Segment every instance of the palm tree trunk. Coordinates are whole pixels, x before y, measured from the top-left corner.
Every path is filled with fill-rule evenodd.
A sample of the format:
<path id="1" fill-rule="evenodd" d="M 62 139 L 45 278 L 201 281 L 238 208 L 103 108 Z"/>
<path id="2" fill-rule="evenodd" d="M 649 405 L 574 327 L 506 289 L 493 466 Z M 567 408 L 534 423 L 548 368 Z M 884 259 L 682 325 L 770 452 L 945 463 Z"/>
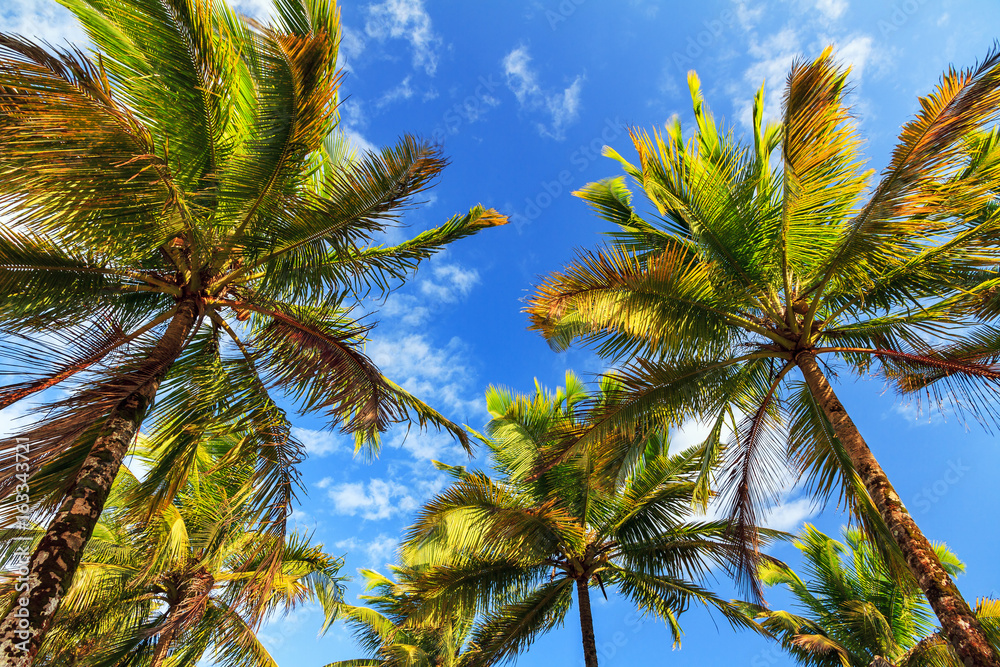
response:
<path id="1" fill-rule="evenodd" d="M 820 369 L 814 355 L 803 352 L 796 360 L 812 395 L 821 408 L 851 460 L 855 470 L 863 482 L 901 551 L 910 570 L 938 618 L 943 633 L 966 667 L 1000 667 L 1000 660 L 992 649 L 980 623 L 941 564 L 932 547 L 904 506 L 876 459 Z"/>
<path id="2" fill-rule="evenodd" d="M 169 648 L 173 641 L 176 630 L 176 628 L 172 623 L 168 628 L 163 631 L 157 639 L 157 645 L 150 667 L 162 667 L 168 655 Z"/>
<path id="3" fill-rule="evenodd" d="M 598 667 L 598 661 L 589 592 L 588 580 L 587 576 L 581 576 L 576 582 L 578 596 L 584 654 L 586 667 Z"/>
<path id="4" fill-rule="evenodd" d="M 36 548 L 29 562 L 29 590 L 16 600 L 0 625 L 0 667 L 28 667 L 37 653 L 65 592 L 69 587 L 86 545 L 102 512 L 113 482 L 163 378 L 182 350 L 203 311 L 200 303 L 191 300 L 181 302 L 165 333 L 143 364 L 124 378 L 137 381 L 137 386 L 114 408 L 96 439 L 60 509 Z"/>

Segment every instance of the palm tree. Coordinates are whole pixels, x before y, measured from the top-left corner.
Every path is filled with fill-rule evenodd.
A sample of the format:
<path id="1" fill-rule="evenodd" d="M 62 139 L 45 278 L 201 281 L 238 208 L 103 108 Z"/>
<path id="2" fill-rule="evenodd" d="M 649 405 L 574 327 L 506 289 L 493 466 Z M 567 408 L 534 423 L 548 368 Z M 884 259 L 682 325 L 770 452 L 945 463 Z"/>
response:
<path id="1" fill-rule="evenodd" d="M 865 170 L 855 122 L 845 99 L 848 73 L 827 50 L 815 62 L 794 64 L 788 77 L 781 123 L 764 123 L 763 87 L 753 105 L 752 145 L 736 138 L 733 130 L 718 126 L 704 104 L 696 75 L 689 75 L 697 128 L 687 143 L 677 120 L 660 133 L 631 132 L 640 160 L 636 167 L 609 148 L 655 206 L 657 214 L 643 217 L 621 177 L 591 184 L 577 193 L 616 227 L 611 248 L 585 253 L 564 272 L 550 275 L 527 306 L 533 326 L 559 349 L 577 339 L 596 344 L 602 356 L 628 360 L 620 370 L 627 393 L 585 433 L 565 439 L 565 451 L 642 419 L 660 419 L 665 428 L 693 418 L 709 423 L 704 473 L 707 477 L 728 443 L 723 490 L 735 533 L 751 541 L 756 510 L 777 497 L 789 461 L 823 499 L 839 492 L 885 549 L 896 553 L 918 582 L 956 651 L 970 667 L 1000 666 L 974 614 L 905 507 L 830 384 L 821 357 L 859 375 L 880 374 L 906 392 L 926 388 L 981 416 L 989 412 L 983 388 L 1000 380 L 990 355 L 971 356 L 965 348 L 996 336 L 992 329 L 968 331 L 978 321 L 970 310 L 992 292 L 981 283 L 995 263 L 997 134 L 979 132 L 1000 116 L 1000 52 L 968 71 L 949 70 L 903 131 L 879 183 Z M 752 557 L 740 568 L 750 582 L 756 568 Z M 771 167 L 771 155 L 778 149 L 781 166 Z"/>
<path id="2" fill-rule="evenodd" d="M 362 351 L 370 325 L 359 320 L 354 306 L 371 291 L 387 292 L 444 245 L 482 229 L 506 223 L 506 217 L 479 207 L 393 247 L 373 243 L 432 182 L 446 164 L 436 147 L 408 136 L 378 153 L 355 157 L 337 127 L 339 22 L 334 0 L 277 0 L 273 26 L 263 27 L 210 0 L 65 0 L 99 51 L 51 50 L 10 35 L 0 35 L 0 320 L 10 367 L 24 380 L 0 389 L 0 408 L 57 385 L 69 393 L 37 413 L 46 416 L 16 437 L 30 441 L 26 460 L 15 439 L 4 440 L 0 495 L 10 495 L 27 468 L 38 515 L 56 515 L 31 560 L 30 651 L 18 651 L 13 610 L 0 625 L 0 665 L 17 664 L 35 653 L 106 501 L 113 480 L 145 416 L 171 428 L 161 428 L 165 478 L 152 478 L 166 490 L 181 488 L 195 442 L 207 431 L 241 434 L 236 454 L 258 457 L 257 497 L 276 534 L 282 534 L 301 450 L 268 390 L 277 387 L 306 410 L 319 411 L 372 444 L 381 430 L 410 416 L 448 429 L 465 444 L 465 433 L 384 377 Z"/>
<path id="3" fill-rule="evenodd" d="M 540 473 L 533 472 L 553 439 L 588 415 L 576 407 L 589 397 L 579 380 L 569 372 L 565 388 L 549 393 L 536 384 L 535 396 L 518 395 L 493 387 L 487 392 L 487 406 L 493 418 L 480 439 L 491 450 L 497 478 L 442 464 L 457 480 L 421 509 L 403 547 L 411 562 L 426 562 L 429 566 L 412 585 L 423 601 L 449 611 L 464 609 L 483 616 L 469 638 L 475 649 L 472 665 L 487 665 L 511 659 L 528 647 L 537 636 L 563 623 L 576 591 L 586 666 L 598 665 L 589 589 L 612 587 L 642 610 L 665 620 L 677 644 L 682 633 L 677 618 L 695 601 L 720 612 L 735 626 L 756 627 L 736 607 L 695 583 L 715 568 L 735 563 L 743 546 L 727 538 L 726 522 L 692 518 L 698 471 L 698 452 L 667 453 L 667 443 L 657 434 L 636 435 L 643 445 L 642 454 L 622 467 L 622 474 L 611 482 L 597 473 L 599 448 L 581 451 Z M 617 388 L 607 380 L 595 400 L 612 400 Z"/>
<path id="4" fill-rule="evenodd" d="M 886 660 L 897 667 L 918 667 L 926 665 L 961 667 L 962 663 L 934 628 L 933 617 L 920 590 L 911 582 L 899 582 L 862 531 L 856 529 L 844 530 L 846 546 L 807 524 L 794 544 L 803 554 L 808 581 L 803 581 L 786 565 L 774 563 L 764 563 L 759 576 L 767 586 L 786 585 L 805 617 L 785 611 L 752 610 L 764 627 L 780 640 L 784 648 L 803 665 L 821 667 L 869 667 L 877 659 Z M 1000 604 L 992 600 L 983 600 L 977 605 L 976 614 L 993 641 L 1000 639 Z M 942 564 L 952 576 L 964 572 L 964 565 L 942 544 L 933 546 Z"/>
<path id="5" fill-rule="evenodd" d="M 302 534 L 294 533 L 282 543 L 276 566 L 263 557 L 276 537 L 261 529 L 244 487 L 252 472 L 246 467 L 234 473 L 232 468 L 195 475 L 166 507 L 160 508 L 150 520 L 140 519 L 129 501 L 140 483 L 125 467 L 119 475 L 107 507 L 86 548 L 77 575 L 33 664 L 102 667 L 133 665 L 193 667 L 206 657 L 218 665 L 233 667 L 272 667 L 276 664 L 254 634 L 258 625 L 278 611 L 287 612 L 308 601 L 319 601 L 329 625 L 342 601 L 341 560 L 327 555 Z"/>
<path id="6" fill-rule="evenodd" d="M 408 582 L 420 573 L 413 569 L 393 567 L 398 581 L 371 570 L 361 570 L 366 582 L 366 590 L 375 593 L 361 596 L 368 606 L 340 605 L 337 615 L 353 628 L 356 640 L 370 657 L 332 662 L 325 667 L 464 667 L 470 664 L 473 649 L 467 642 L 473 619 L 467 614 L 453 614 L 442 618 L 422 617 L 419 600 L 410 592 Z"/>

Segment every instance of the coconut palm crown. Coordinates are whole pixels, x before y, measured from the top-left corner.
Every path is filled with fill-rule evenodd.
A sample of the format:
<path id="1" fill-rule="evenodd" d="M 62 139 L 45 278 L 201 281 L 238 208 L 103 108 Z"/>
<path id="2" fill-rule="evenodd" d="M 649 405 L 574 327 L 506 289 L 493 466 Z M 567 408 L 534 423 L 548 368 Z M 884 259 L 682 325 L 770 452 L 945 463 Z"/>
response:
<path id="1" fill-rule="evenodd" d="M 883 659 L 898 667 L 917 667 L 922 666 L 961 667 L 961 662 L 936 630 L 932 614 L 918 586 L 895 577 L 869 539 L 859 529 L 844 529 L 844 543 L 832 539 L 807 523 L 794 543 L 803 555 L 803 580 L 788 566 L 771 562 L 762 564 L 761 579 L 768 586 L 786 586 L 791 593 L 799 612 L 758 609 L 754 612 L 760 622 L 780 640 L 784 648 L 802 665 L 821 667 L 868 667 Z M 981 600 L 974 611 L 994 643 L 1000 632 L 1000 605 L 994 600 Z M 966 567 L 944 544 L 934 544 L 940 561 L 952 576 L 962 573 Z"/>
<path id="2" fill-rule="evenodd" d="M 949 70 L 906 125 L 879 180 L 865 167 L 857 125 L 848 102 L 848 73 L 829 49 L 813 62 L 795 62 L 787 79 L 780 121 L 765 122 L 763 86 L 754 99 L 749 142 L 715 120 L 703 101 L 697 76 L 689 75 L 696 125 L 688 140 L 676 119 L 661 132 L 631 131 L 638 165 L 608 148 L 655 209 L 650 215 L 635 204 L 623 177 L 591 184 L 576 193 L 616 227 L 609 248 L 583 253 L 567 270 L 548 276 L 527 305 L 533 327 L 560 349 L 579 339 L 619 362 L 624 395 L 585 432 L 565 439 L 566 452 L 643 420 L 660 420 L 662 429 L 694 418 L 710 425 L 702 471 L 706 481 L 721 460 L 721 489 L 733 527 L 748 542 L 760 507 L 778 500 L 788 464 L 820 497 L 840 496 L 887 552 L 919 581 L 949 640 L 967 665 L 1000 665 L 973 613 L 908 512 L 827 380 L 834 372 L 881 376 L 905 394 L 924 390 L 985 420 L 995 413 L 997 329 L 981 324 L 996 285 L 998 211 L 994 201 L 1000 164 L 1000 135 L 990 127 L 1000 115 L 1000 52 L 967 71 Z M 757 569 L 752 558 L 740 567 L 749 586 Z"/>
<path id="3" fill-rule="evenodd" d="M 351 628 L 356 641 L 369 657 L 331 662 L 326 667 L 464 667 L 471 664 L 474 648 L 468 641 L 474 620 L 470 614 L 456 613 L 436 618 L 422 614 L 420 599 L 411 591 L 410 581 L 420 575 L 420 568 L 392 567 L 396 580 L 372 570 L 362 570 L 366 594 L 359 597 L 366 605 L 341 604 L 337 610 L 338 616 Z"/>
<path id="4" fill-rule="evenodd" d="M 469 640 L 474 646 L 471 665 L 485 665 L 512 660 L 541 634 L 563 624 L 576 592 L 586 666 L 595 667 L 598 661 L 590 598 L 592 588 L 619 593 L 642 611 L 665 621 L 677 645 L 681 636 L 680 615 L 699 602 L 739 627 L 758 628 L 731 603 L 720 598 L 700 584 L 715 569 L 731 566 L 745 547 L 730 539 L 725 521 L 707 519 L 694 513 L 699 457 L 695 449 L 671 455 L 666 441 L 657 434 L 643 434 L 641 454 L 624 466 L 620 477 L 611 481 L 599 473 L 600 448 L 582 451 L 537 474 L 539 462 L 563 431 L 589 416 L 581 407 L 590 396 L 580 381 L 568 372 L 565 387 L 551 393 L 536 383 L 535 395 L 520 395 L 492 386 L 487 394 L 487 407 L 493 417 L 480 439 L 491 450 L 496 476 L 441 464 L 457 481 L 423 506 L 403 548 L 411 561 L 428 564 L 412 585 L 424 603 L 447 610 L 464 609 L 482 616 Z M 615 383 L 606 380 L 594 400 L 611 400 L 618 394 Z M 778 534 L 764 530 L 766 538 Z"/>
<path id="5" fill-rule="evenodd" d="M 287 418 L 269 393 L 272 388 L 371 444 L 393 423 L 412 418 L 446 428 L 466 444 L 465 432 L 385 378 L 362 350 L 371 324 L 359 318 L 358 300 L 393 289 L 427 257 L 454 240 L 507 221 L 501 214 L 478 207 L 396 246 L 376 243 L 446 165 L 438 148 L 408 135 L 383 150 L 357 157 L 338 130 L 339 22 L 334 0 L 277 0 L 270 25 L 252 22 L 213 0 L 64 0 L 94 44 L 94 53 L 46 48 L 12 35 L 0 35 L 0 319 L 7 372 L 20 380 L 0 390 L 0 408 L 56 386 L 64 393 L 35 413 L 46 416 L 2 444 L 0 494 L 9 495 L 27 475 L 39 517 L 59 509 L 31 561 L 29 652 L 16 650 L 15 617 L 0 623 L 0 665 L 23 663 L 38 646 L 98 517 L 121 462 L 145 417 L 156 423 L 161 460 L 149 483 L 180 489 L 198 441 L 207 433 L 240 434 L 231 454 L 257 460 L 254 488 L 258 509 L 280 536 L 291 504 L 302 447 L 291 438 Z"/>
<path id="6" fill-rule="evenodd" d="M 128 468 L 123 468 L 65 599 L 35 661 L 36 665 L 106 667 L 132 665 L 192 667 L 206 660 L 221 667 L 275 667 L 276 663 L 256 635 L 261 623 L 279 613 L 286 613 L 306 603 L 317 602 L 323 610 L 327 626 L 335 618 L 343 597 L 342 560 L 326 554 L 303 533 L 296 532 L 281 540 L 277 568 L 266 558 L 277 538 L 261 527 L 244 486 L 252 468 L 203 470 L 191 477 L 169 505 L 158 508 L 151 517 L 137 510 L 132 499 L 140 483 Z"/>

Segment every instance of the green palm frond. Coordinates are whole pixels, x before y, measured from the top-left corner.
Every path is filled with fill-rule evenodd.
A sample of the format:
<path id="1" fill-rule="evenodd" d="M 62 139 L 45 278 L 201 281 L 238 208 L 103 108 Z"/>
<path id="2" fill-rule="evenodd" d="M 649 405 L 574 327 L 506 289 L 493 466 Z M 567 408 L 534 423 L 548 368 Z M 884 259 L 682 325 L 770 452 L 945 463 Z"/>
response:
<path id="1" fill-rule="evenodd" d="M 563 623 L 576 587 L 577 596 L 589 595 L 590 587 L 614 588 L 645 611 L 665 620 L 680 637 L 679 617 L 694 603 L 702 603 L 719 612 L 737 627 L 761 630 L 736 604 L 721 600 L 698 583 L 719 568 L 729 567 L 748 552 L 722 521 L 698 521 L 693 511 L 706 492 L 700 484 L 702 448 L 672 454 L 663 431 L 649 420 L 647 429 L 631 429 L 627 435 L 593 423 L 618 408 L 625 384 L 606 376 L 595 391 L 583 385 L 575 375 L 567 373 L 565 388 L 549 391 L 536 382 L 535 392 L 527 395 L 492 386 L 487 393 L 487 406 L 493 418 L 478 437 L 491 450 L 494 476 L 440 463 L 456 480 L 422 507 L 403 544 L 403 555 L 410 562 L 423 564 L 411 584 L 429 619 L 456 612 L 478 615 L 468 665 L 484 665 L 512 661 L 543 633 Z M 605 455 L 616 452 L 607 442 L 627 440 L 633 454 L 609 464 Z M 589 434 L 568 450 L 561 447 L 566 438 L 581 430 Z M 593 631 L 586 613 L 580 612 L 585 636 Z M 774 531 L 761 531 L 764 540 L 783 537 Z"/>

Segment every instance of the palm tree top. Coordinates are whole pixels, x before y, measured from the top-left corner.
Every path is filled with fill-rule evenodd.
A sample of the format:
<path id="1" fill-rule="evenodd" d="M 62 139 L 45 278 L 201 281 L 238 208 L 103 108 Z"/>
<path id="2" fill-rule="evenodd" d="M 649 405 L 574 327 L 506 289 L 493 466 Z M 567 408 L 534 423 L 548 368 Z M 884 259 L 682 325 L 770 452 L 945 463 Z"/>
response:
<path id="1" fill-rule="evenodd" d="M 539 463 L 562 433 L 590 416 L 580 405 L 615 400 L 615 382 L 607 378 L 593 396 L 574 374 L 567 373 L 565 388 L 549 392 L 536 383 L 535 394 L 521 395 L 491 386 L 486 399 L 493 418 L 478 438 L 491 449 L 495 476 L 439 463 L 456 481 L 422 508 L 403 546 L 409 561 L 426 564 L 426 569 L 413 583 L 422 600 L 447 612 L 467 610 L 484 616 L 471 636 L 483 665 L 512 659 L 539 635 L 563 623 L 576 589 L 585 630 L 590 626 L 589 588 L 614 589 L 644 611 L 665 620 L 676 643 L 681 639 L 679 616 L 696 602 L 717 611 L 736 626 L 755 628 L 748 617 L 701 585 L 712 573 L 733 563 L 741 546 L 729 539 L 726 523 L 692 517 L 700 461 L 696 450 L 671 454 L 663 436 L 646 433 L 641 455 L 626 465 L 617 479 L 603 474 L 599 447 L 579 452 L 540 469 Z M 764 530 L 765 540 L 778 535 Z"/>
<path id="2" fill-rule="evenodd" d="M 867 536 L 859 529 L 844 529 L 844 542 L 829 537 L 807 523 L 793 544 L 803 553 L 802 577 L 785 564 L 762 564 L 760 577 L 767 586 L 787 586 L 795 602 L 798 613 L 748 606 L 747 611 L 772 633 L 800 664 L 821 667 L 868 667 L 882 659 L 897 667 L 915 667 L 919 665 L 957 666 L 962 664 L 941 636 L 923 594 L 914 582 L 896 577 Z M 987 633 L 996 641 L 1000 624 L 995 601 L 982 600 L 975 610 Z M 965 566 L 944 544 L 936 544 L 934 550 L 951 576 L 964 572 Z"/>
<path id="3" fill-rule="evenodd" d="M 219 665 L 270 667 L 276 664 L 255 635 L 262 622 L 278 613 L 286 613 L 307 602 L 319 602 L 328 628 L 343 601 L 342 560 L 328 555 L 310 537 L 296 531 L 282 540 L 276 563 L 268 557 L 277 538 L 259 525 L 245 490 L 248 470 L 226 469 L 194 477 L 177 493 L 172 502 L 148 517 L 131 502 L 140 481 L 127 469 L 118 476 L 112 498 L 86 547 L 85 556 L 38 656 L 38 664 L 63 664 L 72 658 L 85 665 L 159 664 L 194 664 L 208 655 Z"/>
<path id="4" fill-rule="evenodd" d="M 290 505 L 301 448 L 270 391 L 277 390 L 301 409 L 325 414 L 331 425 L 356 434 L 358 448 L 377 449 L 380 432 L 405 419 L 446 429 L 468 447 L 466 432 L 383 375 L 363 351 L 373 325 L 359 316 L 358 304 L 371 292 L 385 293 L 399 286 L 423 261 L 453 241 L 507 222 L 504 216 L 480 206 L 394 246 L 377 242 L 436 180 L 446 163 L 438 147 L 410 135 L 379 151 L 356 155 L 339 126 L 339 11 L 332 0 L 277 1 L 271 25 L 252 23 L 218 2 L 65 0 L 94 44 L 94 52 L 45 48 L 15 36 L 0 35 L 0 141 L 5 147 L 0 173 L 0 328 L 21 381 L 0 389 L 0 407 L 57 385 L 69 391 L 50 418 L 19 434 L 37 443 L 32 452 L 33 491 L 57 503 L 67 483 L 65 452 L 137 386 L 170 369 L 151 414 L 153 438 L 173 460 L 203 434 L 235 433 L 239 452 L 261 451 L 259 487 L 286 489 L 274 517 Z M 166 339 L 173 345 L 166 357 L 157 345 Z M 7 470 L 0 486 L 8 489 L 14 480 Z"/>
<path id="5" fill-rule="evenodd" d="M 658 422 L 663 430 L 696 418 L 711 425 L 705 449 L 704 484 L 725 449 L 733 461 L 721 487 L 737 527 L 757 522 L 755 507 L 777 500 L 788 460 L 822 498 L 837 494 L 853 509 L 870 502 L 850 471 L 815 400 L 791 372 L 827 360 L 860 375 L 880 375 L 904 394 L 926 391 L 935 406 L 951 401 L 960 410 L 986 420 L 996 411 L 980 394 L 1000 378 L 994 364 L 997 328 L 980 320 L 993 304 L 998 216 L 994 198 L 1000 160 L 1000 131 L 990 127 L 1000 116 L 1000 52 L 994 51 L 973 69 L 947 72 L 932 95 L 922 98 L 915 118 L 904 125 L 892 157 L 878 181 L 866 167 L 856 121 L 846 98 L 849 72 L 828 49 L 812 62 L 796 61 L 788 77 L 780 122 L 765 120 L 763 86 L 754 99 L 750 139 L 717 122 L 703 100 L 698 76 L 688 74 L 696 127 L 688 140 L 677 118 L 659 132 L 630 131 L 639 162 L 634 164 L 609 147 L 604 149 L 639 186 L 654 212 L 642 212 L 623 176 L 592 183 L 575 193 L 615 227 L 607 248 L 581 252 L 577 262 L 545 279 L 526 305 L 532 326 L 559 350 L 578 340 L 595 345 L 601 355 L 622 361 L 615 373 L 624 389 L 614 407 L 566 442 L 564 450 L 632 429 L 639 419 Z"/>
<path id="6" fill-rule="evenodd" d="M 355 640 L 370 657 L 332 662 L 326 667 L 457 667 L 471 664 L 475 647 L 469 644 L 468 637 L 473 625 L 473 618 L 467 614 L 458 613 L 440 616 L 427 613 L 426 607 L 413 589 L 412 582 L 424 568 L 402 567 L 392 566 L 391 570 L 395 579 L 373 570 L 361 569 L 367 594 L 359 596 L 366 606 L 342 604 L 338 611 L 339 616 L 352 628 Z"/>

